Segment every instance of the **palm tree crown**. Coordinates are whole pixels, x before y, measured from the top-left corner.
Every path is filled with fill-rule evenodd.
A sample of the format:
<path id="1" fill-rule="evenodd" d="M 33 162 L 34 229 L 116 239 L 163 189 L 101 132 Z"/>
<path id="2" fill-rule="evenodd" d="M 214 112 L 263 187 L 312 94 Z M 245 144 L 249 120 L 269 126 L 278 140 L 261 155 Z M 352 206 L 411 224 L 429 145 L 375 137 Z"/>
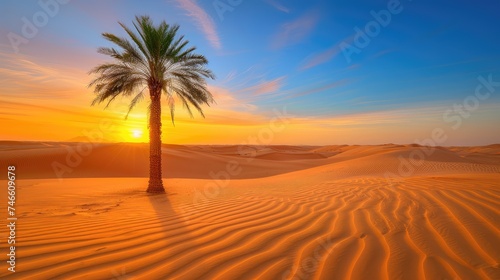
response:
<path id="1" fill-rule="evenodd" d="M 167 98 L 170 109 L 172 122 L 174 122 L 175 96 L 180 100 L 192 117 L 191 105 L 193 106 L 204 116 L 201 105 L 205 104 L 210 105 L 214 100 L 207 88 L 206 78 L 215 78 L 212 72 L 205 67 L 208 62 L 205 56 L 194 53 L 196 47 L 188 47 L 189 42 L 182 36 L 177 36 L 178 25 L 169 26 L 164 20 L 156 27 L 148 16 L 136 17 L 134 24 L 135 32 L 123 24 L 119 23 L 126 32 L 129 38 L 124 38 L 108 33 L 102 33 L 103 37 L 120 48 L 117 49 L 110 47 L 102 47 L 98 49 L 99 53 L 110 56 L 115 60 L 111 62 L 102 64 L 91 70 L 89 74 L 97 74 L 88 87 L 94 86 L 95 98 L 91 104 L 94 105 L 107 101 L 106 108 L 117 96 L 133 96 L 126 116 L 144 96 L 147 87 L 151 101 L 149 108 L 150 165 L 150 178 L 148 192 L 164 192 L 161 177 L 161 99 L 162 92 Z"/>

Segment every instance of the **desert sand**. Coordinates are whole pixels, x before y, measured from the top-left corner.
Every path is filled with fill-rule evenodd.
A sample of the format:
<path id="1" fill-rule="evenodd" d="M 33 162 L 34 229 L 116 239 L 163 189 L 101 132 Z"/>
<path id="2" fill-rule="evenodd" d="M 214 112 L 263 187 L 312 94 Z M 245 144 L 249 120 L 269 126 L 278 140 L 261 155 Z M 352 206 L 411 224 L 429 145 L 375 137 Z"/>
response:
<path id="1" fill-rule="evenodd" d="M 0 278 L 5 279 L 500 279 L 500 144 L 481 147 L 423 147 L 416 145 L 338 146 L 274 146 L 262 147 L 165 145 L 163 158 L 165 195 L 149 195 L 145 193 L 148 173 L 148 144 L 98 144 L 86 150 L 79 143 L 5 142 L 0 143 L 0 162 L 4 171 L 10 163 L 16 166 L 17 184 L 17 264 L 15 273 L 8 272 L 5 260 L 6 244 L 2 241 Z M 65 168 L 62 177 L 58 178 L 53 168 L 55 161 Z M 6 195 L 2 194 L 0 204 L 7 205 Z M 7 212 L 2 210 L 0 216 L 4 222 Z M 76 151 L 78 157 L 67 156 Z"/>

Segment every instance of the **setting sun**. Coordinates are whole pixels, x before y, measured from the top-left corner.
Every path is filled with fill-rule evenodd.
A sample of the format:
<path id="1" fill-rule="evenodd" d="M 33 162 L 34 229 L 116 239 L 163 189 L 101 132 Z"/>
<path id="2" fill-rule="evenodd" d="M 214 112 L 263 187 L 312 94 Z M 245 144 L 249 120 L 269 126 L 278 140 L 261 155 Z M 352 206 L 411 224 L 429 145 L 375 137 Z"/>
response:
<path id="1" fill-rule="evenodd" d="M 132 134 L 133 138 L 141 138 L 143 134 L 143 131 L 139 129 L 134 129 L 133 131 L 132 129 Z"/>

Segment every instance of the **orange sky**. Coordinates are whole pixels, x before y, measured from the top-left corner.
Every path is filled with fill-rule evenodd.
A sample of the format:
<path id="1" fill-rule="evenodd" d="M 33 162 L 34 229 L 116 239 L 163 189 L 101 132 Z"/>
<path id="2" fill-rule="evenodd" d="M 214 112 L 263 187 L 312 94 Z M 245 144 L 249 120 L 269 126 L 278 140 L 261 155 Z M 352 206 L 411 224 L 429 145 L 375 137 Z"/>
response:
<path id="1" fill-rule="evenodd" d="M 276 115 L 272 110 L 263 113 L 253 105 L 234 98 L 230 90 L 210 85 L 210 89 L 218 103 L 205 109 L 206 115 L 205 119 L 198 115 L 192 120 L 179 105 L 176 111 L 176 127 L 171 124 L 168 108 L 165 103 L 163 121 L 163 143 L 192 144 L 238 144 L 245 143 L 266 145 L 271 144 L 308 144 L 312 145 L 333 144 L 355 144 L 410 143 L 431 137 L 432 130 L 437 127 L 443 128 L 450 139 L 474 142 L 474 135 L 481 134 L 487 140 L 490 136 L 493 142 L 496 132 L 489 123 L 481 121 L 499 115 L 496 105 L 485 104 L 469 118 L 464 120 L 459 130 L 453 130 L 450 123 L 444 122 L 441 116 L 448 106 L 433 105 L 396 110 L 378 111 L 324 118 L 295 116 L 285 106 L 273 109 L 291 114 L 284 119 L 272 122 Z M 147 100 L 143 101 L 130 115 L 128 119 L 124 119 L 127 109 L 128 99 L 119 100 L 104 111 L 104 105 L 91 107 L 92 91 L 85 86 L 91 78 L 80 69 L 61 69 L 39 64 L 24 57 L 3 54 L 2 61 L 11 63 L 12 69 L 2 69 L 2 75 L 16 82 L 3 85 L 5 94 L 0 97 L 1 110 L 0 123 L 3 140 L 90 141 L 107 141 L 147 142 Z M 55 98 L 49 99 L 39 97 L 44 93 L 49 93 Z M 456 145 L 455 141 L 446 141 L 444 145 Z M 110 127 L 101 123 L 111 123 Z"/>

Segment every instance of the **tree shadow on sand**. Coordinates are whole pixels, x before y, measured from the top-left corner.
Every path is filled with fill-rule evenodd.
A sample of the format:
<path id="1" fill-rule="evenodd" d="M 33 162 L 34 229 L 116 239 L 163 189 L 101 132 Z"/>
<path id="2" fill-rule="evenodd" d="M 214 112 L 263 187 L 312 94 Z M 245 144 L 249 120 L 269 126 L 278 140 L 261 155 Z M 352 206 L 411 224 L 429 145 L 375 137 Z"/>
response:
<path id="1" fill-rule="evenodd" d="M 131 271 L 126 276 L 133 280 L 136 277 L 144 277 L 152 279 L 159 277 L 163 279 L 168 279 L 174 268 L 171 264 L 186 251 L 185 246 L 191 243 L 196 239 L 190 233 L 190 229 L 188 228 L 186 216 L 184 212 L 176 209 L 172 204 L 171 198 L 176 195 L 175 193 L 159 194 L 152 194 L 142 193 L 151 205 L 152 215 L 148 215 L 149 220 L 145 222 L 146 226 L 154 228 L 154 232 L 153 237 L 144 239 L 145 244 L 152 243 L 158 243 L 159 246 L 148 252 L 149 258 L 154 260 L 137 270 Z"/>

